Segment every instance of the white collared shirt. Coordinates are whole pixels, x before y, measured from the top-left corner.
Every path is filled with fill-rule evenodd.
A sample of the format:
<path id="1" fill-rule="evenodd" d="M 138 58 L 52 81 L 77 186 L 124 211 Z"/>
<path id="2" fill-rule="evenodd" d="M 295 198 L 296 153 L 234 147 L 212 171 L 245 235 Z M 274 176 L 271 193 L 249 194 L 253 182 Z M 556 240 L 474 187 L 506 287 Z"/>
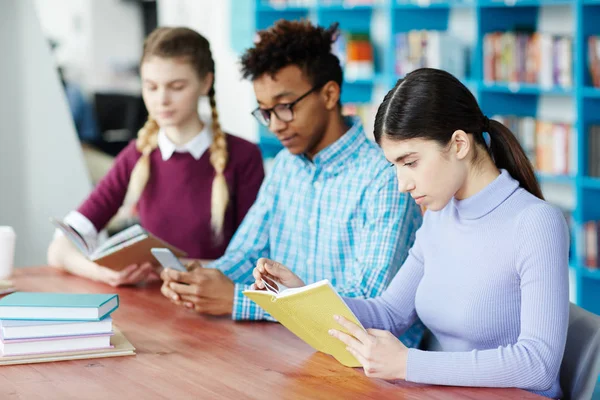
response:
<path id="1" fill-rule="evenodd" d="M 209 127 L 206 123 L 201 132 L 188 142 L 182 146 L 176 146 L 167 136 L 165 132 L 161 129 L 158 134 L 157 144 L 163 161 L 169 160 L 174 152 L 183 153 L 190 153 L 194 159 L 199 160 L 202 156 L 209 148 L 213 140 L 213 136 Z M 90 220 L 82 214 L 74 210 L 67 214 L 63 221 L 77 231 L 84 239 L 87 243 L 95 247 L 98 237 L 98 232 Z M 54 236 L 64 234 L 57 229 Z"/>
<path id="2" fill-rule="evenodd" d="M 174 152 L 183 153 L 190 153 L 198 161 L 201 157 L 209 148 L 212 143 L 213 137 L 211 131 L 206 123 L 203 130 L 191 140 L 182 146 L 178 147 L 168 138 L 165 132 L 161 129 L 158 134 L 158 145 L 163 161 L 169 160 Z"/>

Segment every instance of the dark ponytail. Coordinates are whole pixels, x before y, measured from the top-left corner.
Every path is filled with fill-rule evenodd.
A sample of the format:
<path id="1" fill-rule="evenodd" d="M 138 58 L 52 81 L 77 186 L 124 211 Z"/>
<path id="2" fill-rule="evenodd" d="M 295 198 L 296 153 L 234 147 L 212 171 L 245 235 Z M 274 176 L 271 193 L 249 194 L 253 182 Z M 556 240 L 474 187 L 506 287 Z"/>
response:
<path id="1" fill-rule="evenodd" d="M 541 199 L 544 199 L 540 186 L 535 176 L 533 167 L 531 163 L 517 139 L 511 131 L 500 122 L 493 120 L 489 120 L 490 148 L 493 159 L 498 168 L 507 170 L 511 176 L 519 181 L 520 185 L 532 194 Z"/>
<path id="2" fill-rule="evenodd" d="M 445 71 L 427 68 L 422 68 L 410 73 L 403 79 L 398 81 L 394 88 L 388 92 L 378 110 L 375 121 L 374 132 L 375 140 L 380 144 L 382 136 L 397 141 L 415 138 L 433 140 L 446 147 L 457 129 L 473 135 L 475 143 L 490 154 L 497 168 L 506 170 L 525 189 L 538 198 L 543 199 L 542 192 L 535 176 L 533 167 L 518 141 L 511 131 L 498 121 L 490 120 L 484 116 L 473 94 L 457 79 Z M 490 144 L 489 149 L 483 135 L 484 131 L 490 134 Z"/>

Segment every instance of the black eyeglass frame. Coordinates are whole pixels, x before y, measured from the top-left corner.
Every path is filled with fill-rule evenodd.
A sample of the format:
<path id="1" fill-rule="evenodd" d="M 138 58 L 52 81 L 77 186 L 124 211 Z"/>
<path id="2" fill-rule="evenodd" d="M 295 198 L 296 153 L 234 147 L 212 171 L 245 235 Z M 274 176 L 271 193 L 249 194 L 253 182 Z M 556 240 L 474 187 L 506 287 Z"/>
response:
<path id="1" fill-rule="evenodd" d="M 293 121 L 295 116 L 293 108 L 302 100 L 312 93 L 316 90 L 321 88 L 323 85 L 316 85 L 292 102 L 288 103 L 282 103 L 278 104 L 271 108 L 265 109 L 258 107 L 250 113 L 258 120 L 258 122 L 267 127 L 270 125 L 271 120 L 273 113 L 280 121 L 288 123 Z M 291 114 L 291 118 L 288 120 L 280 117 L 277 111 L 277 108 L 289 110 Z M 263 115 L 269 115 L 268 119 Z"/>

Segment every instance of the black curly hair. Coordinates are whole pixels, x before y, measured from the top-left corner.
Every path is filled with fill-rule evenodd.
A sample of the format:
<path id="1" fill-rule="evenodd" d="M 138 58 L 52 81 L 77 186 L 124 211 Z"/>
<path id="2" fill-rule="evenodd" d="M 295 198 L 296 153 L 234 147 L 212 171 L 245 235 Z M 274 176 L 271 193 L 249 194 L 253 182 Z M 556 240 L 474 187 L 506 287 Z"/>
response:
<path id="1" fill-rule="evenodd" d="M 273 76 L 284 67 L 291 65 L 296 65 L 301 69 L 314 86 L 322 86 L 331 81 L 336 82 L 341 89 L 343 78 L 343 74 L 339 59 L 330 50 L 338 34 L 338 24 L 334 23 L 328 28 L 312 25 L 308 20 L 292 21 L 282 19 L 276 22 L 272 27 L 258 32 L 258 40 L 254 47 L 247 49 L 241 58 L 242 72 L 244 79 L 254 80 L 265 74 Z"/>

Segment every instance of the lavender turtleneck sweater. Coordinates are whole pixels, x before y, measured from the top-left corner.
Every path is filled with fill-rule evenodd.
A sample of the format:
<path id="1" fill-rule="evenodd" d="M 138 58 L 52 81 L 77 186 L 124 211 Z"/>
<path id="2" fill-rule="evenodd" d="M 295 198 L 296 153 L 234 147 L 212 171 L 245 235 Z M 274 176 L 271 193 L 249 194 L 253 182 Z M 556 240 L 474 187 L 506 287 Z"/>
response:
<path id="1" fill-rule="evenodd" d="M 565 346 L 569 308 L 568 285 L 568 259 L 569 237 L 564 217 L 559 210 L 527 192 L 503 169 L 498 178 L 477 194 L 464 200 L 453 199 L 445 208 L 437 212 L 428 211 L 407 259 L 383 295 L 373 299 L 344 299 L 365 328 L 387 329 L 398 336 L 419 317 L 439 341 L 442 351 L 438 352 L 409 349 L 406 381 L 443 385 L 522 388 L 548 397 L 560 397 L 559 370 Z"/>

